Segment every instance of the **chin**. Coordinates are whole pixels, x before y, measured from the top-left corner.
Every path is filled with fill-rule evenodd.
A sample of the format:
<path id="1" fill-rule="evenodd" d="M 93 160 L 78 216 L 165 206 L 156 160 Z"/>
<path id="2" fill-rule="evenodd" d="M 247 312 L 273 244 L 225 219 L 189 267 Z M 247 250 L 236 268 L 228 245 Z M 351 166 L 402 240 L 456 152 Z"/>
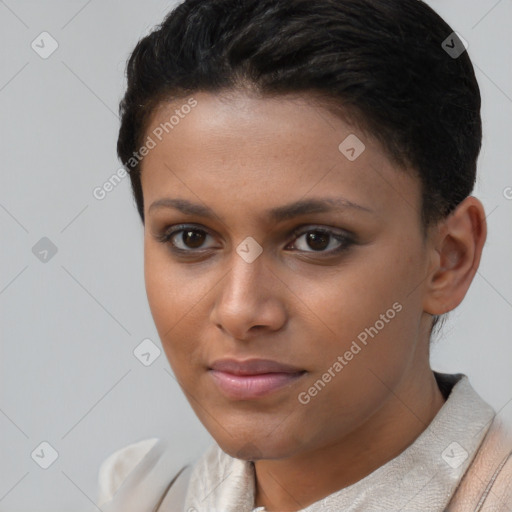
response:
<path id="1" fill-rule="evenodd" d="M 223 451 L 232 457 L 247 461 L 253 461 L 265 459 L 276 459 L 287 458 L 299 448 L 295 445 L 289 445 L 295 441 L 289 438 L 285 440 L 277 439 L 271 436 L 265 437 L 265 436 L 257 438 L 248 435 L 240 439 L 230 438 L 216 441 Z"/>

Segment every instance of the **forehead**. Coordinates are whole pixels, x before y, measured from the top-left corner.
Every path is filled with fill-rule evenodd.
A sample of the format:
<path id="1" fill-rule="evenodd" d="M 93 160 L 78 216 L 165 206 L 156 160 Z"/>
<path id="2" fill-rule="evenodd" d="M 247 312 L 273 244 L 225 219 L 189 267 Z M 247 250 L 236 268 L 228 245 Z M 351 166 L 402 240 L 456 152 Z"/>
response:
<path id="1" fill-rule="evenodd" d="M 259 97 L 245 93 L 215 94 L 201 92 L 179 100 L 160 104 L 153 114 L 144 138 L 152 148 L 142 160 L 142 183 L 146 213 L 151 202 L 166 196 L 193 198 L 197 200 L 203 197 L 221 206 L 228 197 L 231 203 L 243 201 L 248 207 L 270 206 L 307 196 L 339 195 L 352 202 L 377 210 L 395 209 L 417 210 L 420 197 L 419 181 L 413 175 L 395 167 L 388 159 L 377 141 L 364 134 L 353 125 L 323 108 L 310 97 L 303 95 L 290 95 L 273 97 Z"/>

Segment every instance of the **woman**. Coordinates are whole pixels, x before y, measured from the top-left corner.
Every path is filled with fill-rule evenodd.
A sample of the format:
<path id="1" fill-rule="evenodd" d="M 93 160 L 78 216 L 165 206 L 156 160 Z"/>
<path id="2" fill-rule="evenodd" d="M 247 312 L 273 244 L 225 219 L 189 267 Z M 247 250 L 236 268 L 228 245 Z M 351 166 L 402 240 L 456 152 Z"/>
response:
<path id="1" fill-rule="evenodd" d="M 191 406 L 216 442 L 202 457 L 175 475 L 172 450 L 163 440 L 148 439 L 115 452 L 101 465 L 99 503 L 104 511 L 377 511 L 512 510 L 512 441 L 493 410 L 474 390 L 464 374 L 440 374 L 429 367 L 429 341 L 438 320 L 461 303 L 477 270 L 486 236 L 485 212 L 480 201 L 471 195 L 481 143 L 480 92 L 464 43 L 431 8 L 416 0 L 187 0 L 174 9 L 157 29 L 138 43 L 128 63 L 128 87 L 122 103 L 118 155 L 130 173 L 133 192 L 144 228 L 145 280 L 150 308 L 167 358 Z"/>

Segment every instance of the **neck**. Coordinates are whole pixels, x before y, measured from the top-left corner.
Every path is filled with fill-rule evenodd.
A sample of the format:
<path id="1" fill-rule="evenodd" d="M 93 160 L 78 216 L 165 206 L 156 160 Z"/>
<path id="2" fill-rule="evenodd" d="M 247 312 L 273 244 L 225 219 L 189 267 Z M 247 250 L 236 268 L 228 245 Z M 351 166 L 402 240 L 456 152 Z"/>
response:
<path id="1" fill-rule="evenodd" d="M 437 385 L 433 372 L 428 368 L 421 379 L 417 373 L 410 378 L 404 380 L 382 407 L 361 426 L 335 443 L 285 459 L 263 459 L 255 462 L 256 487 L 255 492 L 255 506 L 264 506 L 268 512 L 293 512 L 304 508 L 341 489 L 357 482 L 397 456 L 415 441 L 435 417 L 445 401 Z"/>

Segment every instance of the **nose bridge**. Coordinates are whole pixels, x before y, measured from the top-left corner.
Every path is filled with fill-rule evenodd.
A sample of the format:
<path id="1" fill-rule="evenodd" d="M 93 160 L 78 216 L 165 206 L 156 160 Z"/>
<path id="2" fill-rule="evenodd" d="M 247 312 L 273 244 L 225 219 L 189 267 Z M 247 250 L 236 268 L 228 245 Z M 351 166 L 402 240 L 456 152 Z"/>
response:
<path id="1" fill-rule="evenodd" d="M 250 245 L 252 242 L 248 241 L 248 248 L 242 243 L 232 251 L 230 266 L 231 270 L 222 282 L 220 293 L 217 297 L 212 314 L 212 321 L 219 327 L 237 339 L 242 339 L 246 337 L 249 330 L 255 326 L 277 330 L 281 326 L 285 319 L 284 309 L 276 297 L 271 296 L 275 291 L 274 287 L 270 286 L 270 276 L 272 275 L 267 267 L 268 263 L 262 251 L 254 252 L 255 247 Z"/>
<path id="2" fill-rule="evenodd" d="M 252 302 L 253 306 L 257 299 L 256 295 L 264 292 L 264 287 L 260 285 L 264 282 L 263 275 L 265 272 L 265 259 L 262 250 L 258 250 L 250 241 L 244 241 L 237 246 L 235 251 L 233 251 L 230 263 L 231 270 L 224 283 L 223 298 L 234 305 L 239 301 L 246 302 Z"/>

